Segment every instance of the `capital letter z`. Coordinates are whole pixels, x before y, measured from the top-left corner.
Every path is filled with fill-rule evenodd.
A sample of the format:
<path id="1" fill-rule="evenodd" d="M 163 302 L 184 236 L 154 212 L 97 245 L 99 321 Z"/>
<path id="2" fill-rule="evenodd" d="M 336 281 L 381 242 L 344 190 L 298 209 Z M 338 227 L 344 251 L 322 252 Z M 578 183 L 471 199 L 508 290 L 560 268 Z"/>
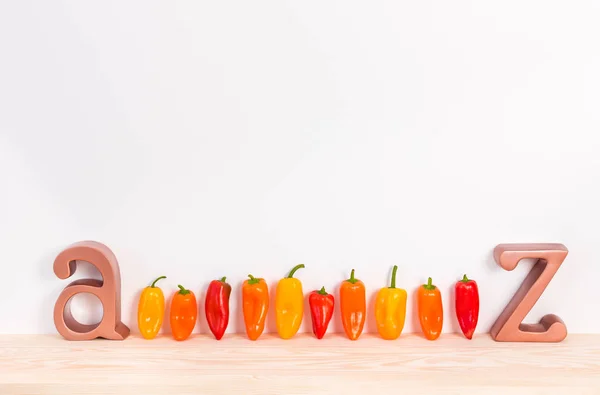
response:
<path id="1" fill-rule="evenodd" d="M 513 271 L 522 259 L 538 259 L 532 269 L 523 282 L 518 290 L 492 327 L 490 332 L 493 339 L 500 342 L 559 342 L 565 339 L 567 335 L 566 325 L 559 317 L 553 314 L 544 315 L 538 324 L 526 324 L 522 322 L 538 300 L 562 264 L 568 253 L 567 248 L 561 244 L 501 244 L 494 249 L 494 258 L 499 265 L 506 270 Z"/>

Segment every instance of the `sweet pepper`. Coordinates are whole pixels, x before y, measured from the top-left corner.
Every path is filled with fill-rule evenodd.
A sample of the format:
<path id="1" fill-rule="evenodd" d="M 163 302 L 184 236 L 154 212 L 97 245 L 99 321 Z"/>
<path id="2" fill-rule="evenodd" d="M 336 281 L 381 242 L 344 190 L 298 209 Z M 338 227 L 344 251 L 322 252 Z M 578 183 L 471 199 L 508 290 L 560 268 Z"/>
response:
<path id="1" fill-rule="evenodd" d="M 418 292 L 418 314 L 421 328 L 426 339 L 431 340 L 435 340 L 441 335 L 443 324 L 443 310 L 441 294 L 439 288 L 432 284 L 432 279 L 430 276 L 427 283 L 419 287 Z"/>
<path id="2" fill-rule="evenodd" d="M 460 328 L 467 339 L 471 339 L 475 331 L 478 322 L 479 306 L 479 296 L 477 283 L 473 280 L 469 279 L 465 274 L 462 279 L 455 284 L 455 309 Z"/>
<path id="3" fill-rule="evenodd" d="M 366 291 L 364 283 L 360 280 L 355 278 L 355 270 L 352 269 L 350 278 L 343 281 L 340 287 L 340 301 L 342 324 L 347 337 L 352 340 L 357 340 L 363 331 L 366 315 Z"/>
<path id="4" fill-rule="evenodd" d="M 392 271 L 391 286 L 386 288 L 381 288 L 377 295 L 375 305 L 375 316 L 377 324 L 377 330 L 382 338 L 388 340 L 394 340 L 399 337 L 403 329 L 405 322 L 407 298 L 407 293 L 405 289 L 396 288 L 396 274 L 398 267 L 394 266 Z"/>
<path id="5" fill-rule="evenodd" d="M 324 286 L 320 290 L 316 290 L 311 292 L 308 299 L 311 313 L 313 332 L 318 339 L 322 339 L 326 332 L 330 321 L 333 315 L 334 307 L 334 296 L 326 292 Z"/>
<path id="6" fill-rule="evenodd" d="M 290 271 L 289 275 L 279 281 L 276 290 L 276 324 L 278 333 L 282 339 L 288 339 L 294 336 L 299 329 L 302 321 L 304 309 L 304 299 L 301 281 L 292 277 L 298 269 L 306 267 L 304 264 L 299 264 Z"/>
<path id="7" fill-rule="evenodd" d="M 173 296 L 170 311 L 170 322 L 173 338 L 179 341 L 187 339 L 192 333 L 196 323 L 198 309 L 195 295 L 192 291 L 185 289 L 182 285 L 178 285 L 179 291 Z"/>
<path id="8" fill-rule="evenodd" d="M 242 285 L 242 304 L 245 327 L 247 335 L 250 340 L 257 340 L 263 332 L 269 307 L 269 298 L 268 287 L 264 279 L 248 275 L 249 279 L 245 280 Z"/>
<path id="9" fill-rule="evenodd" d="M 160 276 L 152 282 L 150 286 L 145 287 L 141 294 L 139 299 L 137 320 L 140 333 L 145 339 L 151 339 L 155 338 L 161 328 L 163 322 L 165 309 L 165 302 L 164 295 L 160 287 L 156 287 L 156 283 L 160 280 L 166 278 L 166 276 Z"/>
<path id="10" fill-rule="evenodd" d="M 205 314 L 209 328 L 217 340 L 220 340 L 224 334 L 229 322 L 229 300 L 231 292 L 231 286 L 226 281 L 226 277 L 224 277 L 219 280 L 213 280 L 209 285 L 206 296 L 205 305 Z"/>

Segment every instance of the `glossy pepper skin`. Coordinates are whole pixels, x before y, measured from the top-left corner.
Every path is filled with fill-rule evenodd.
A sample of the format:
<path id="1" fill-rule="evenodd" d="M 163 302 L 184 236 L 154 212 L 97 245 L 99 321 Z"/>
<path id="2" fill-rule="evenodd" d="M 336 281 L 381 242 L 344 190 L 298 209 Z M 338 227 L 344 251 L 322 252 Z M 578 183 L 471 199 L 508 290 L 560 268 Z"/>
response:
<path id="1" fill-rule="evenodd" d="M 334 312 L 334 296 L 326 292 L 324 286 L 318 291 L 312 291 L 308 297 L 311 315 L 313 332 L 318 339 L 323 339 Z"/>
<path id="2" fill-rule="evenodd" d="M 438 288 L 432 284 L 431 276 L 426 284 L 421 285 L 418 290 L 418 312 L 421 328 L 426 339 L 431 340 L 435 340 L 441 335 L 443 324 L 443 310 L 441 294 Z"/>
<path id="3" fill-rule="evenodd" d="M 269 296 L 268 287 L 264 279 L 248 275 L 249 279 L 244 281 L 242 285 L 242 306 L 246 332 L 249 339 L 254 341 L 258 339 L 263 332 L 269 307 Z"/>
<path id="4" fill-rule="evenodd" d="M 467 278 L 466 273 L 462 279 L 455 284 L 455 309 L 460 328 L 467 339 L 472 339 L 474 333 L 477 325 L 479 312 L 479 295 L 477 283 L 473 280 Z"/>
<path id="5" fill-rule="evenodd" d="M 229 302 L 231 291 L 231 286 L 226 281 L 226 277 L 224 277 L 219 280 L 213 280 L 209 285 L 206 296 L 205 305 L 205 313 L 208 325 L 211 331 L 217 340 L 220 340 L 223 336 L 228 325 L 230 313 L 229 308 Z"/>
<path id="6" fill-rule="evenodd" d="M 391 286 L 386 288 L 381 288 L 377 295 L 375 305 L 375 316 L 377 324 L 377 330 L 382 338 L 388 340 L 394 340 L 399 337 L 404 327 L 406 314 L 407 295 L 407 291 L 396 287 L 396 278 L 397 266 L 393 266 Z"/>
<path id="7" fill-rule="evenodd" d="M 342 324 L 347 337 L 351 340 L 357 340 L 361 334 L 363 330 L 366 317 L 366 291 L 364 283 L 360 280 L 354 277 L 355 271 L 356 270 L 352 269 L 350 278 L 342 282 L 340 289 L 340 301 Z"/>
<path id="8" fill-rule="evenodd" d="M 302 264 L 296 266 L 290 271 L 289 275 L 279 281 L 276 290 L 276 301 L 275 305 L 276 311 L 276 325 L 279 336 L 283 339 L 290 339 L 296 334 L 300 327 L 302 321 L 304 310 L 304 299 L 301 281 L 292 277 L 298 269 L 306 267 Z"/>
<path id="9" fill-rule="evenodd" d="M 170 315 L 170 322 L 172 333 L 175 340 L 180 341 L 187 339 L 191 335 L 196 323 L 198 309 L 195 294 L 189 290 L 178 284 L 180 290 L 173 296 L 171 304 Z"/>
<path id="10" fill-rule="evenodd" d="M 165 309 L 165 301 L 163 291 L 155 284 L 160 280 L 166 278 L 165 276 L 160 276 L 149 286 L 145 287 L 140 296 L 138 307 L 138 313 L 137 318 L 139 331 L 143 338 L 148 339 L 152 339 L 156 337 L 162 326 Z"/>

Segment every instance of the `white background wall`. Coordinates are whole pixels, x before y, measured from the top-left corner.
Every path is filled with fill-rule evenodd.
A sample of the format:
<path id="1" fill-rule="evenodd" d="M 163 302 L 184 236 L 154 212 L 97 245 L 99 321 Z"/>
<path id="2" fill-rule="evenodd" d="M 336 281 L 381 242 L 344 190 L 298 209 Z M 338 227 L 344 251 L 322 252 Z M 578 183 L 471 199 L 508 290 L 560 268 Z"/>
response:
<path id="1" fill-rule="evenodd" d="M 599 278 L 600 166 L 600 4 L 593 0 L 572 2 L 536 0 L 376 1 L 116 1 L 93 2 L 63 1 L 5 1 L 0 3 L 0 262 L 2 272 L 0 333 L 55 333 L 51 314 L 56 297 L 67 283 L 53 276 L 52 259 L 71 242 L 90 238 L 107 243 L 115 252 L 121 264 L 124 320 L 136 332 L 135 314 L 139 291 L 158 275 L 169 276 L 160 286 L 170 294 L 179 282 L 201 296 L 210 280 L 226 275 L 235 287 L 231 331 L 243 331 L 238 288 L 248 273 L 267 278 L 272 285 L 300 261 L 308 266 L 298 274 L 307 292 L 324 285 L 332 292 L 354 267 L 371 294 L 387 283 L 391 266 L 399 264 L 398 284 L 411 292 L 409 315 L 413 310 L 412 292 L 429 276 L 441 287 L 446 309 L 445 332 L 456 330 L 450 289 L 465 272 L 479 282 L 481 291 L 480 333 L 488 330 L 531 266 L 525 263 L 512 272 L 504 272 L 492 261 L 493 246 L 505 242 L 563 242 L 571 251 L 565 263 L 527 320 L 532 321 L 549 312 L 562 316 L 571 332 L 600 332 L 600 315 L 589 310 L 597 302 Z M 77 316 L 88 323 L 99 318 L 98 304 L 82 295 L 74 302 Z M 77 276 L 98 275 L 85 264 Z M 203 315 L 196 330 L 208 332 Z M 419 330 L 409 318 L 405 332 Z M 342 331 L 338 317 L 330 330 Z M 371 314 L 367 329 L 375 332 Z"/>

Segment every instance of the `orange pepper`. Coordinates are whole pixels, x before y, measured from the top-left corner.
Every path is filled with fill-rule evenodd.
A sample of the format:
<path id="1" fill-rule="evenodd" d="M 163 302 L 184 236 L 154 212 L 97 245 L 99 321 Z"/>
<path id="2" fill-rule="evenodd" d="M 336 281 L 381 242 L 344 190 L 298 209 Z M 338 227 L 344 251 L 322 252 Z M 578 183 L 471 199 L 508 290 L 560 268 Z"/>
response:
<path id="1" fill-rule="evenodd" d="M 178 284 L 180 290 L 173 296 L 170 311 L 170 322 L 173 338 L 179 341 L 187 339 L 191 334 L 195 326 L 196 322 L 198 308 L 196 298 L 193 292 Z"/>
<path id="2" fill-rule="evenodd" d="M 434 340 L 438 338 L 442 332 L 443 322 L 443 310 L 441 294 L 438 288 L 432 284 L 432 278 L 430 277 L 427 284 L 423 284 L 418 290 L 418 312 L 420 324 L 424 335 L 428 340 Z"/>
<path id="3" fill-rule="evenodd" d="M 340 302 L 342 321 L 344 330 L 349 339 L 356 340 L 362 332 L 364 326 L 366 315 L 366 291 L 364 283 L 354 277 L 355 270 L 352 269 L 350 278 L 342 282 L 340 289 Z"/>
<path id="4" fill-rule="evenodd" d="M 249 274 L 249 279 L 244 281 L 242 285 L 242 300 L 244 321 L 247 335 L 250 340 L 257 340 L 263 332 L 269 307 L 269 298 L 268 287 L 264 279 L 260 278 L 256 278 Z"/>

